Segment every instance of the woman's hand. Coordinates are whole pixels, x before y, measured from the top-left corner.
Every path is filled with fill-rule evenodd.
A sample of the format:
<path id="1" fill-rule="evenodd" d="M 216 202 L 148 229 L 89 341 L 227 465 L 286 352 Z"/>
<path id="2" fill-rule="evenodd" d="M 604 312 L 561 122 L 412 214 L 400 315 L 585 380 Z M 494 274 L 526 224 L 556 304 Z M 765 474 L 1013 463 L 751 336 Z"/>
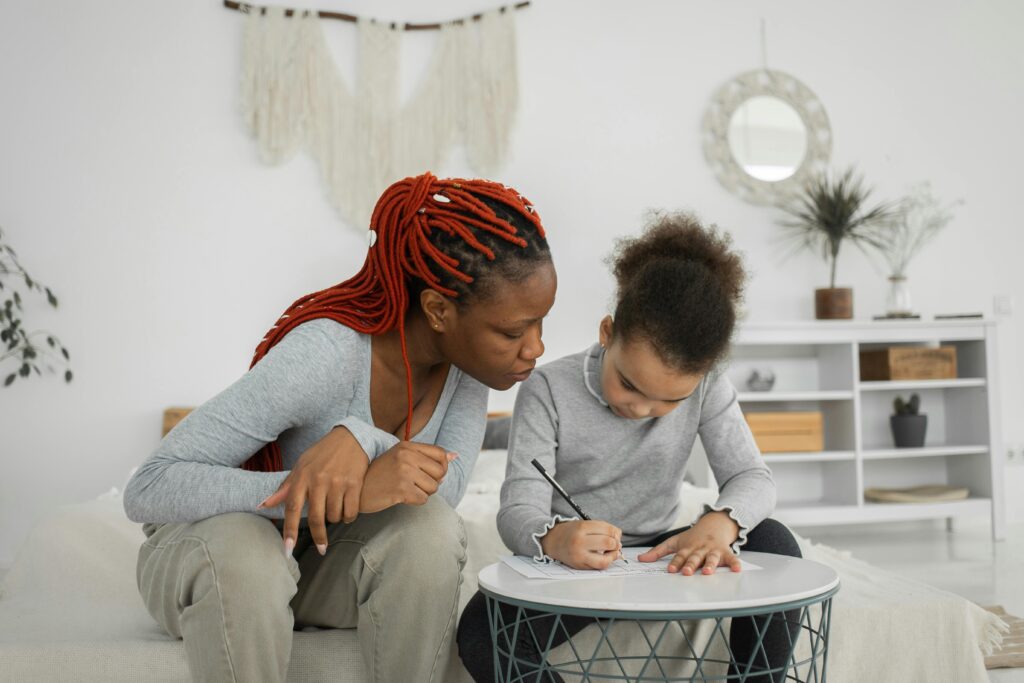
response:
<path id="1" fill-rule="evenodd" d="M 622 547 L 620 529 L 606 522 L 594 520 L 574 520 L 558 523 L 540 539 L 541 546 L 545 554 L 575 569 L 605 569 L 616 560 Z"/>
<path id="2" fill-rule="evenodd" d="M 360 503 L 359 511 L 367 513 L 377 512 L 398 504 L 423 505 L 429 497 L 436 492 L 441 481 L 447 472 L 448 464 L 458 456 L 438 446 L 408 441 L 401 441 L 374 460 L 365 476 Z"/>
<path id="3" fill-rule="evenodd" d="M 332 523 L 353 521 L 360 510 L 360 500 L 364 477 L 369 464 L 367 455 L 352 434 L 345 427 L 336 427 L 301 455 L 289 474 L 275 493 L 262 502 L 258 508 L 274 507 L 285 502 L 285 515 L 283 534 L 286 554 L 290 555 L 295 543 L 304 506 L 308 505 L 307 519 L 311 534 L 319 552 L 325 554 L 328 541 L 325 519 Z"/>
<path id="4" fill-rule="evenodd" d="M 707 513 L 691 528 L 672 537 L 648 551 L 638 556 L 640 562 L 653 562 L 671 553 L 676 553 L 667 570 L 672 573 L 679 572 L 687 576 L 693 575 L 701 566 L 703 574 L 712 574 L 720 566 L 727 566 L 734 572 L 741 572 L 741 562 L 731 550 L 731 545 L 739 535 L 739 526 L 724 511 Z"/>

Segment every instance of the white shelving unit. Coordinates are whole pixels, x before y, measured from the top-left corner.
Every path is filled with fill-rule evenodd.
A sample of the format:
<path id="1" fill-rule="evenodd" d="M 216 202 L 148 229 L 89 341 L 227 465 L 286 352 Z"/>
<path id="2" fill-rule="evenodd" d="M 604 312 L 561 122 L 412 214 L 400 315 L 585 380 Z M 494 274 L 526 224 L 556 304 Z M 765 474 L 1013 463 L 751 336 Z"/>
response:
<path id="1" fill-rule="evenodd" d="M 814 453 L 777 453 L 764 456 L 776 480 L 779 501 L 775 517 L 795 526 L 806 526 L 921 519 L 989 515 L 994 539 L 1004 538 L 1003 463 L 998 404 L 995 324 L 989 320 L 935 322 L 903 321 L 820 321 L 783 324 L 744 324 L 737 333 L 728 371 L 744 411 L 820 410 L 823 414 L 825 451 Z M 947 380 L 860 382 L 859 355 L 861 350 L 899 345 L 956 346 L 958 378 Z M 923 413 L 929 416 L 924 448 L 894 448 L 889 423 L 894 397 L 920 393 Z M 868 487 L 902 487 L 939 483 L 969 488 L 968 500 L 921 504 L 868 502 L 862 493 Z M 777 377 L 771 392 L 748 392 L 745 382 L 753 368 L 770 368 Z"/>

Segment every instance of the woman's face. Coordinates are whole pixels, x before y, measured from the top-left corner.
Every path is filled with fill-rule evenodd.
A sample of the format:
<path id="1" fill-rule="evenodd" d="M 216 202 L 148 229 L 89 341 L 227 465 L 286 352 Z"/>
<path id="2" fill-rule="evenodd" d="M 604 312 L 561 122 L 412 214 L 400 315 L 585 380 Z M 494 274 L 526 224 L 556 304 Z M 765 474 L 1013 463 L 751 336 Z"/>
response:
<path id="1" fill-rule="evenodd" d="M 543 320 L 554 303 L 557 281 L 555 270 L 550 262 L 537 267 L 529 277 L 518 283 L 506 281 L 496 282 L 491 296 L 471 302 L 461 309 L 453 309 L 445 322 L 440 342 L 441 349 L 450 362 L 486 386 L 498 390 L 505 390 L 527 378 L 545 349 L 541 339 Z"/>
<path id="2" fill-rule="evenodd" d="M 601 370 L 602 394 L 610 409 L 617 416 L 628 419 L 639 419 L 651 417 L 661 417 L 673 411 L 695 392 L 704 375 L 685 373 L 666 365 L 647 341 L 640 340 L 634 341 L 623 340 L 622 335 L 612 336 L 612 320 L 610 316 L 601 321 L 600 342 L 606 349 Z"/>

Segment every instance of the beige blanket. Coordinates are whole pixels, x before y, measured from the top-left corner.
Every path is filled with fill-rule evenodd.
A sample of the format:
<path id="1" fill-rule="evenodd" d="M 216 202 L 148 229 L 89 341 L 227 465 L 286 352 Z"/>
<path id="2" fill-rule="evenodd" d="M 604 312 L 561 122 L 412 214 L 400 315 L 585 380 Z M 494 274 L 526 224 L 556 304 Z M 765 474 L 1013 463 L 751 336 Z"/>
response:
<path id="1" fill-rule="evenodd" d="M 146 613 L 135 587 L 134 568 L 136 551 L 143 538 L 140 527 L 125 519 L 117 493 L 102 499 L 60 509 L 34 528 L 0 587 L 0 681 L 187 681 L 187 669 L 181 644 L 162 634 Z M 828 680 L 832 683 L 858 683 L 872 681 L 986 683 L 983 655 L 1001 640 L 1002 620 L 958 596 L 887 573 L 829 548 L 803 542 L 805 557 L 830 565 L 840 574 L 841 588 L 834 602 Z M 502 465 L 501 452 L 485 452 L 459 510 L 466 523 L 471 551 L 464 577 L 464 602 L 475 591 L 477 571 L 507 551 L 494 530 Z M 365 680 L 354 633 L 348 630 L 296 634 L 289 681 L 327 680 L 356 683 Z M 686 508 L 680 523 L 688 523 L 703 502 L 714 498 L 714 491 L 687 486 L 682 493 Z M 623 634 L 624 648 L 637 644 L 640 634 Z M 455 666 L 452 681 L 465 681 L 469 678 Z"/>

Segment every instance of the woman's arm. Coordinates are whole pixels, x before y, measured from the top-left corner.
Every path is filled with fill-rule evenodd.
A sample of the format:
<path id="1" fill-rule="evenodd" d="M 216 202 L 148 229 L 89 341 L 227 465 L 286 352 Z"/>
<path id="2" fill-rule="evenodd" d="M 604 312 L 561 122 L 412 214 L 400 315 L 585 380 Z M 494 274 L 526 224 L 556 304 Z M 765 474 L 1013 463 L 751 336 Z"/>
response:
<path id="1" fill-rule="evenodd" d="M 258 504 L 277 489 L 289 472 L 268 473 L 243 471 L 239 466 L 266 444 L 274 440 L 285 430 L 309 423 L 351 397 L 351 362 L 347 362 L 344 345 L 338 343 L 336 326 L 341 325 L 329 320 L 317 320 L 295 327 L 260 362 L 228 388 L 196 409 L 165 437 L 151 457 L 137 470 L 125 489 L 124 504 L 128 518 L 138 522 L 188 522 L 232 511 L 255 512 Z M 279 509 L 258 511 L 266 516 L 281 517 Z M 353 345 L 359 340 L 351 333 Z"/>
<path id="2" fill-rule="evenodd" d="M 713 372 L 706 377 L 708 385 L 702 400 L 699 433 L 709 462 L 719 486 L 719 496 L 714 505 L 704 505 L 704 512 L 726 512 L 739 527 L 739 535 L 735 545 L 740 546 L 744 544 L 748 532 L 772 513 L 776 502 L 776 488 L 770 471 L 764 462 L 738 404 L 736 390 L 723 372 Z"/>
<path id="3" fill-rule="evenodd" d="M 462 373 L 438 431 L 435 444 L 459 456 L 448 464 L 447 472 L 436 493 L 446 500 L 451 507 L 455 508 L 463 497 L 482 444 L 486 425 L 486 417 L 488 388 L 465 373 Z"/>

